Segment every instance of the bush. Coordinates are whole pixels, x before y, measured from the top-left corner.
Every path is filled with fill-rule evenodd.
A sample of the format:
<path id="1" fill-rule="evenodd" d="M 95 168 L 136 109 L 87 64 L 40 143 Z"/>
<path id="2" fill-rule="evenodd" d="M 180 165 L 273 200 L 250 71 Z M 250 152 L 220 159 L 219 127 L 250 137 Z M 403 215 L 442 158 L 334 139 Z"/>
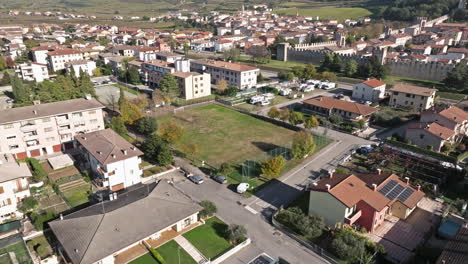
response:
<path id="1" fill-rule="evenodd" d="M 204 200 L 199 203 L 203 208 L 203 210 L 199 212 L 200 216 L 200 217 L 205 218 L 213 215 L 217 212 L 217 208 L 215 204 L 212 202 L 208 200 Z"/>
<path id="2" fill-rule="evenodd" d="M 335 169 L 335 173 L 340 174 L 348 174 L 349 172 L 349 170 L 343 167 L 339 167 Z"/>
<path id="3" fill-rule="evenodd" d="M 333 114 L 329 116 L 329 121 L 334 124 L 341 124 L 343 122 L 343 118 L 341 116 L 334 114 Z"/>
<path id="4" fill-rule="evenodd" d="M 35 198 L 30 196 L 31 197 L 28 197 L 24 198 L 18 207 L 18 210 L 23 213 L 26 213 L 33 210 L 38 207 L 38 202 Z"/>
<path id="5" fill-rule="evenodd" d="M 247 233 L 247 231 L 245 227 L 240 225 L 233 224 L 228 227 L 227 234 L 228 240 L 232 242 L 234 244 L 238 244 L 242 242 L 246 239 Z"/>
<path id="6" fill-rule="evenodd" d="M 159 264 L 167 264 L 167 263 L 164 259 L 159 253 L 156 249 L 152 248 L 151 247 L 150 252 L 151 254 Z"/>
<path id="7" fill-rule="evenodd" d="M 57 217 L 57 214 L 53 211 L 45 211 L 44 213 L 40 213 L 32 212 L 29 216 L 32 222 L 36 229 L 41 230 L 43 230 L 45 227 L 46 223 L 53 219 Z"/>
<path id="8" fill-rule="evenodd" d="M 37 159 L 32 158 L 28 158 L 27 160 L 32 170 L 33 178 L 34 181 L 37 182 L 43 181 L 47 179 L 48 178 L 48 174 L 46 172 L 42 167 Z"/>
<path id="9" fill-rule="evenodd" d="M 219 169 L 218 170 L 218 174 L 225 175 L 223 176 L 227 176 L 233 173 L 234 171 L 234 167 L 228 163 L 222 163 Z"/>
<path id="10" fill-rule="evenodd" d="M 138 132 L 144 135 L 149 135 L 156 131 L 158 127 L 157 120 L 155 117 L 146 116 L 142 118 L 141 118 L 137 121 L 136 128 Z"/>
<path id="11" fill-rule="evenodd" d="M 340 259 L 345 260 L 351 263 L 367 263 L 367 260 L 371 260 L 374 253 L 384 253 L 385 251 L 383 247 L 375 243 L 360 235 L 356 231 L 347 228 L 343 228 L 338 231 L 335 235 L 331 243 L 330 248 Z"/>
<path id="12" fill-rule="evenodd" d="M 293 207 L 279 212 L 276 217 L 276 220 L 292 229 L 295 232 L 306 237 L 308 239 L 313 239 L 321 235 L 325 226 L 323 218 L 314 215 L 310 216 L 304 214 L 302 210 L 298 207 Z"/>

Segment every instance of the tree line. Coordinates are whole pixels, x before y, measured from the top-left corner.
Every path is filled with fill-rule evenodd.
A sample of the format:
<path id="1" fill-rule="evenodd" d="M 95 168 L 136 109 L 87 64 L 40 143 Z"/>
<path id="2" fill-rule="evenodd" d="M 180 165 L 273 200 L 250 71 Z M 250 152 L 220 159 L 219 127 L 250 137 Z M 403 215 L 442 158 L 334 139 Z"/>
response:
<path id="1" fill-rule="evenodd" d="M 336 73 L 341 74 L 347 77 L 355 77 L 364 79 L 367 78 L 376 78 L 381 79 L 385 78 L 388 74 L 388 70 L 385 66 L 381 64 L 380 60 L 375 56 L 371 57 L 366 63 L 358 64 L 356 60 L 343 60 L 340 55 L 334 54 L 326 54 L 325 58 L 321 63 L 318 70 L 320 72 L 332 72 Z"/>
<path id="2" fill-rule="evenodd" d="M 428 17 L 429 19 L 439 17 L 447 14 L 452 13 L 457 9 L 459 0 L 397 0 L 385 6 L 380 6 L 374 9 L 374 17 L 378 18 L 382 18 L 387 20 L 400 21 L 413 21 L 417 17 Z"/>

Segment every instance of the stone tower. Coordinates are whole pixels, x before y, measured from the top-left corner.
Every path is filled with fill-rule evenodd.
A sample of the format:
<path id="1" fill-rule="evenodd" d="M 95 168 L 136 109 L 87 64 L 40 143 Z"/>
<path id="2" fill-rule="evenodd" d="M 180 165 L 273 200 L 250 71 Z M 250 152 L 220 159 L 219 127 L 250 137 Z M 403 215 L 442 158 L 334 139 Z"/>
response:
<path id="1" fill-rule="evenodd" d="M 426 25 L 427 21 L 427 17 L 417 17 L 417 23 L 419 24 L 419 28 L 421 32 L 422 30 Z"/>
<path id="2" fill-rule="evenodd" d="M 279 43 L 277 47 L 277 60 L 283 61 L 287 61 L 288 59 L 288 50 L 290 46 L 290 43 Z"/>
<path id="3" fill-rule="evenodd" d="M 337 44 L 338 47 L 342 47 L 346 46 L 346 36 L 344 32 L 339 31 L 339 32 L 336 33 L 335 37 Z"/>
<path id="4" fill-rule="evenodd" d="M 461 9 L 465 9 L 467 5 L 467 0 L 459 0 L 458 8 Z"/>

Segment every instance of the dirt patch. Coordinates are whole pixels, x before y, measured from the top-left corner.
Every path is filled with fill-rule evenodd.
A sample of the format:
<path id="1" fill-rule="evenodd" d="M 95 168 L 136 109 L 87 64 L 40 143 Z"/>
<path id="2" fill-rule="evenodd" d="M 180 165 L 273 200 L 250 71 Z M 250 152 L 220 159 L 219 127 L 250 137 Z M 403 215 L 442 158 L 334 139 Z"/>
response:
<path id="1" fill-rule="evenodd" d="M 71 166 L 64 168 L 56 170 L 53 170 L 49 163 L 48 162 L 44 162 L 40 164 L 43 168 L 48 174 L 51 181 L 54 182 L 62 178 L 64 178 L 75 175 L 80 173 L 76 167 L 75 166 Z"/>

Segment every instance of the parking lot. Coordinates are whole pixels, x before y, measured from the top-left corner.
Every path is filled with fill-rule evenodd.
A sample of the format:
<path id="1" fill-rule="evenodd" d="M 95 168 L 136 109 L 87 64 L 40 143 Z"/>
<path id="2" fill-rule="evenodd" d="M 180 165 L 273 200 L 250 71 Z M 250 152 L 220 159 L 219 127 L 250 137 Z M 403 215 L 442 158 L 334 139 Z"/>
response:
<path id="1" fill-rule="evenodd" d="M 120 88 L 116 86 L 109 84 L 111 85 L 105 85 L 97 86 L 95 87 L 96 95 L 99 101 L 104 104 L 110 105 L 117 104 L 118 100 L 120 96 Z M 135 95 L 126 91 L 125 92 L 125 96 L 129 99 L 133 99 L 137 97 L 137 95 Z"/>

